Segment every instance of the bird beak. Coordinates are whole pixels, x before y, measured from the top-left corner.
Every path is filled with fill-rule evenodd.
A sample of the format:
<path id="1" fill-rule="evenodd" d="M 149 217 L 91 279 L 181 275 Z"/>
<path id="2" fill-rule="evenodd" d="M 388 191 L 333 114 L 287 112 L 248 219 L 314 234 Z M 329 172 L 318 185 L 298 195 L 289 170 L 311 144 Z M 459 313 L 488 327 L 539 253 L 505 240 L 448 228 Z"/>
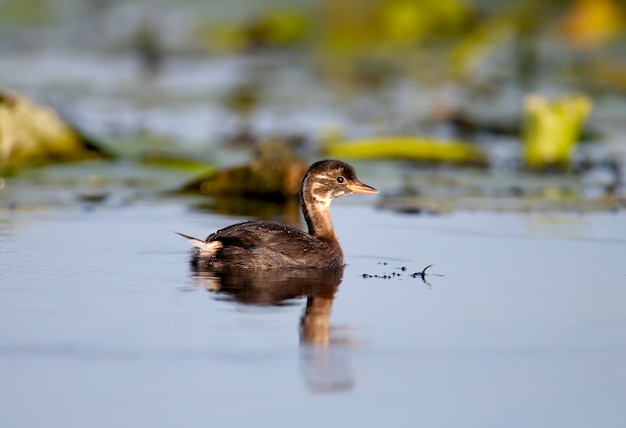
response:
<path id="1" fill-rule="evenodd" d="M 357 182 L 351 184 L 347 184 L 346 187 L 354 193 L 369 194 L 373 194 L 378 193 L 378 190 L 359 181 L 355 181 Z"/>

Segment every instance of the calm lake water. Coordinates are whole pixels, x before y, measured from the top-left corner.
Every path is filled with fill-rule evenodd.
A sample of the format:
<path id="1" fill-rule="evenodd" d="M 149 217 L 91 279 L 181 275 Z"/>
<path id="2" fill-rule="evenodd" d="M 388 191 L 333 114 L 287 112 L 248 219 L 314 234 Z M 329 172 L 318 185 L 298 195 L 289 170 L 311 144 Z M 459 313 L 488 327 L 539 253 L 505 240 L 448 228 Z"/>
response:
<path id="1" fill-rule="evenodd" d="M 626 396 L 626 266 L 626 216 L 623 212 L 610 214 L 503 214 L 460 212 L 443 216 L 402 215 L 374 208 L 374 198 L 352 197 L 334 202 L 333 218 L 348 262 L 333 299 L 334 288 L 319 293 L 303 288 L 310 301 L 303 297 L 272 304 L 241 303 L 242 297 L 207 291 L 204 278 L 194 278 L 187 267 L 187 243 L 171 231 L 202 236 L 240 219 L 197 211 L 184 199 L 108 202 L 89 209 L 72 204 L 0 209 L 0 421 L 3 426 L 107 427 L 112 426 L 338 426 L 625 427 L 623 401 Z M 424 281 L 409 275 L 431 264 Z M 366 278 L 362 275 L 392 275 L 392 279 Z"/>

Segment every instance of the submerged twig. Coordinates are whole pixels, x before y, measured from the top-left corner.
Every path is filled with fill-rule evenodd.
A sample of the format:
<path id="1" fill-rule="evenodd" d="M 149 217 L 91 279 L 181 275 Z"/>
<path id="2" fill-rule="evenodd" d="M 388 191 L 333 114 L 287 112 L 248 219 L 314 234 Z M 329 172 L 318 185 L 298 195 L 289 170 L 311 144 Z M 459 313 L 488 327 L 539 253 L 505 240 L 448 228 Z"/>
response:
<path id="1" fill-rule="evenodd" d="M 411 275 L 414 278 L 420 276 L 423 281 L 426 282 L 425 278 L 427 269 L 434 265 L 432 264 L 431 264 L 427 266 L 420 272 L 416 272 Z"/>

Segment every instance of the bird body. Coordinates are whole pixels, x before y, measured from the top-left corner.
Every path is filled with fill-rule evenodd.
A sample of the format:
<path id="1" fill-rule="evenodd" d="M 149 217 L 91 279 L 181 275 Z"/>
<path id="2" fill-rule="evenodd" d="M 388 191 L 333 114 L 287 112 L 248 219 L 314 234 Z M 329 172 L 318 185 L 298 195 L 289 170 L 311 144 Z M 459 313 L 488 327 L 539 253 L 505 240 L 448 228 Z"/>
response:
<path id="1" fill-rule="evenodd" d="M 195 246 L 192 252 L 191 263 L 198 270 L 220 271 L 234 269 L 266 270 L 271 269 L 336 269 L 344 266 L 344 256 L 333 227 L 330 212 L 330 204 L 333 199 L 351 193 L 377 193 L 377 190 L 359 181 L 353 168 L 344 162 L 333 160 L 318 161 L 310 166 L 303 179 L 300 192 L 301 208 L 308 227 L 308 233 L 296 228 L 275 222 L 259 221 L 247 221 L 229 226 L 210 235 L 204 240 L 181 234 Z"/>

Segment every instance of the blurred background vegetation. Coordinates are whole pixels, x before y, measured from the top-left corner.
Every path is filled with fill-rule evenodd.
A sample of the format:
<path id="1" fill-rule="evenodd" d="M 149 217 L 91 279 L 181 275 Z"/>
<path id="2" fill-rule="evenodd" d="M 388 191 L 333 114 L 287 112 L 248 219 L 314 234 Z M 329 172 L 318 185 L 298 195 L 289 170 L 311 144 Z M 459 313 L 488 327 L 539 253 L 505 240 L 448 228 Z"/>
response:
<path id="1" fill-rule="evenodd" d="M 626 2 L 619 0 L 342 0 L 215 0 L 208 2 L 185 0 L 0 0 L 0 163 L 5 174 L 17 174 L 25 166 L 80 159 L 131 159 L 134 164 L 193 170 L 195 179 L 181 187 L 186 190 L 224 188 L 202 180 L 215 180 L 218 168 L 254 157 L 267 158 L 264 141 L 298 155 L 274 155 L 271 162 L 331 156 L 374 159 L 398 158 L 419 164 L 452 165 L 502 171 L 557 172 L 601 176 L 601 194 L 623 199 L 623 164 L 626 157 L 624 98 L 626 91 Z M 56 125 L 57 138 L 41 128 L 55 122 L 36 109 L 53 107 L 52 115 L 71 128 L 68 132 Z M 278 187 L 262 191 L 282 195 L 291 191 Z M 56 144 L 69 146 L 69 154 L 59 155 Z M 223 155 L 234 147 L 247 155 Z M 73 146 L 77 134 L 84 146 Z"/>

